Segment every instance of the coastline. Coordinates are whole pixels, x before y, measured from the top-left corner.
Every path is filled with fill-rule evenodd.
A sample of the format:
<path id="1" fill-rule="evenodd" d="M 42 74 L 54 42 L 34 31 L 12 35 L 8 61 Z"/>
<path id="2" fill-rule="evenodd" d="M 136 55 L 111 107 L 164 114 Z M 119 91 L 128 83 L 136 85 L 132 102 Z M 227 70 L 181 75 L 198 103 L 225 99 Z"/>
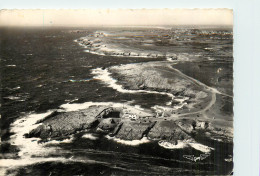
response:
<path id="1" fill-rule="evenodd" d="M 197 45 L 201 38 L 191 41 L 186 40 L 174 43 L 174 39 L 165 36 L 166 40 L 160 42 L 162 32 L 158 31 L 159 40 L 148 40 L 146 36 L 141 36 L 119 37 L 115 48 L 121 49 L 122 55 L 111 54 L 118 51 L 113 49 L 105 51 L 95 45 L 92 50 L 78 45 L 77 39 L 87 34 L 54 32 L 46 30 L 38 33 L 31 31 L 25 37 L 23 32 L 15 34 L 13 38 L 7 35 L 13 41 L 17 38 L 17 42 L 12 42 L 7 45 L 16 49 L 21 42 L 27 41 L 24 45 L 24 51 L 22 59 L 18 53 L 12 53 L 12 60 L 4 59 L 4 68 L 10 76 L 4 79 L 8 84 L 4 85 L 3 122 L 5 135 L 3 141 L 7 144 L 2 149 L 5 153 L 1 156 L 0 165 L 1 169 L 11 170 L 10 174 L 18 172 L 24 173 L 24 169 L 37 173 L 45 168 L 61 167 L 60 171 L 80 166 L 91 169 L 84 161 L 93 162 L 98 167 L 103 164 L 110 168 L 119 168 L 128 172 L 141 166 L 144 162 L 155 171 L 149 173 L 158 173 L 162 170 L 170 170 L 173 175 L 179 172 L 177 166 L 185 164 L 185 168 L 196 166 L 179 156 L 193 153 L 196 157 L 203 153 L 209 153 L 212 157 L 205 162 L 197 163 L 204 173 L 216 174 L 215 167 L 224 172 L 227 163 L 226 159 L 232 159 L 233 143 L 233 116 L 232 109 L 233 101 L 231 80 L 232 62 L 223 56 L 219 56 L 216 46 L 220 43 L 216 42 L 211 46 Z M 134 48 L 140 46 L 142 52 L 135 52 Z M 228 45 L 224 45 L 222 49 L 226 53 Z M 109 165 L 112 158 L 118 160 Z M 161 50 L 161 52 L 156 57 L 156 50 Z M 132 44 L 128 38 L 136 39 Z M 12 162 L 12 168 L 8 167 L 8 162 Z M 43 45 L 42 49 L 38 47 L 31 49 L 35 46 Z M 29 62 L 21 65 L 23 59 Z M 44 51 L 51 46 L 49 53 Z M 86 30 L 91 33 L 97 29 Z M 113 113 L 104 113 L 112 109 Z M 28 74 L 28 80 L 23 80 Z M 218 83 L 212 85 L 210 81 Z M 117 38 L 113 37 L 106 42 Z M 94 53 L 97 48 L 101 50 Z M 98 161 L 108 162 L 102 164 Z M 33 38 L 27 38 L 29 34 Z M 164 163 L 162 168 L 160 162 Z M 229 167 L 234 163 L 230 162 Z M 10 146 L 10 150 L 5 149 Z M 48 55 L 45 59 L 41 58 Z M 115 44 L 110 42 L 111 46 Z"/>

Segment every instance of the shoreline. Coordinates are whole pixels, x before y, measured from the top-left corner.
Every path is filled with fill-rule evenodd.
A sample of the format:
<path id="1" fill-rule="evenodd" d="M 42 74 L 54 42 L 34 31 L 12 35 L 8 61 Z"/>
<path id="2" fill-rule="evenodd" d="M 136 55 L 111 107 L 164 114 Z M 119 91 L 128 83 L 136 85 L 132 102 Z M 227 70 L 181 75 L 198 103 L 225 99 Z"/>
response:
<path id="1" fill-rule="evenodd" d="M 154 145 L 151 152 L 154 148 L 164 152 L 175 154 L 181 152 L 188 152 L 192 151 L 206 153 L 211 152 L 219 157 L 225 157 L 217 146 L 233 146 L 233 132 L 231 136 L 228 132 L 233 130 L 232 126 L 233 118 L 231 114 L 226 125 L 226 116 L 217 108 L 229 108 L 229 106 L 224 107 L 223 98 L 228 95 L 221 94 L 221 90 L 213 89 L 205 86 L 203 81 L 197 80 L 192 76 L 175 68 L 169 67 L 179 62 L 208 62 L 212 59 L 203 56 L 203 60 L 195 60 L 200 57 L 199 53 L 195 55 L 193 49 L 189 54 L 181 53 L 156 53 L 156 49 L 150 53 L 151 48 L 158 46 L 158 51 L 163 43 L 156 45 L 146 39 L 141 42 L 143 48 L 149 48 L 139 52 L 135 52 L 133 43 L 129 42 L 130 47 L 124 46 L 125 38 L 118 36 L 118 45 L 107 44 L 109 40 L 98 42 L 91 44 L 92 49 L 86 48 L 90 54 L 84 53 L 81 49 L 87 45 L 78 46 L 80 41 L 76 40 L 71 45 L 68 40 L 61 41 L 69 43 L 63 49 L 69 46 L 75 46 L 75 58 L 80 59 L 82 65 L 73 65 L 62 52 L 61 58 L 64 62 L 57 61 L 58 65 L 67 62 L 72 70 L 66 74 L 57 69 L 61 75 L 66 77 L 60 79 L 59 74 L 52 81 L 58 80 L 59 84 L 53 84 L 53 89 L 46 86 L 44 77 L 32 83 L 38 84 L 36 89 L 44 88 L 48 91 L 58 91 L 61 81 L 68 77 L 69 81 L 62 83 L 69 88 L 64 90 L 69 94 L 64 101 L 56 97 L 61 95 L 47 94 L 53 96 L 50 102 L 45 102 L 46 97 L 29 97 L 26 102 L 37 100 L 40 108 L 30 108 L 41 112 L 24 113 L 18 109 L 20 114 L 16 117 L 5 119 L 11 125 L 6 125 L 5 129 L 10 131 L 4 141 L 13 147 L 17 147 L 20 151 L 16 152 L 20 158 L 9 157 L 10 155 L 3 156 L 0 162 L 0 166 L 4 169 L 8 167 L 8 162 L 12 162 L 13 166 L 33 165 L 37 163 L 52 161 L 71 162 L 75 161 L 84 162 L 82 158 L 78 159 L 76 153 L 72 153 L 68 148 L 83 149 L 87 149 L 100 144 L 112 144 L 112 148 L 105 149 L 100 146 L 100 154 L 106 150 L 111 150 L 112 153 L 129 148 L 134 150 L 141 149 Z M 86 116 L 90 107 L 99 111 L 95 117 L 95 125 L 86 130 L 83 121 L 77 124 L 78 117 Z M 41 131 L 52 129 L 47 140 L 38 137 L 25 138 L 24 135 L 42 125 L 47 125 Z M 96 106 L 102 106 L 115 109 L 121 113 L 122 109 L 132 115 L 138 115 L 121 118 L 107 115 Z M 59 131 L 53 124 L 57 123 L 64 127 L 66 123 L 74 125 L 74 121 L 79 129 L 70 131 L 66 128 L 57 135 L 61 136 L 51 138 L 51 133 Z M 79 84 L 90 87 L 84 92 L 76 94 L 70 90 L 80 91 L 75 89 Z M 14 86 L 13 90 L 19 89 L 29 91 L 25 85 L 18 82 L 18 86 Z M 105 100 L 101 95 L 107 96 L 107 92 L 119 97 L 114 99 L 110 96 Z M 143 106 L 144 101 L 154 101 L 154 105 Z M 19 101 L 14 96 L 5 96 L 14 102 Z M 46 120 L 48 116 L 55 111 L 59 113 Z M 95 95 L 91 96 L 85 95 L 94 93 L 101 96 L 96 100 Z M 74 68 L 84 69 L 79 74 Z M 62 121 L 61 114 L 69 120 Z M 214 47 L 207 47 L 203 48 L 212 51 Z M 89 60 L 100 59 L 99 61 L 91 62 Z M 57 43 L 58 49 L 62 49 L 61 45 Z M 80 141 L 90 143 L 81 145 Z M 191 141 L 187 144 L 183 138 Z M 171 46 L 164 42 L 166 48 Z M 138 96 L 145 100 L 139 101 Z M 87 73 L 87 79 L 82 79 Z M 154 61 L 159 57 L 161 61 Z M 17 67 L 7 65 L 13 69 Z M 135 64 L 126 64 L 133 61 Z M 113 46 L 120 49 L 116 51 Z M 117 144 L 121 147 L 118 151 Z M 100 85 L 103 89 L 98 90 Z M 102 44 L 108 45 L 104 48 Z M 113 51 L 118 53 L 113 55 Z M 125 57 L 124 59 L 115 57 Z M 30 75 L 33 79 L 35 75 Z M 128 71 L 124 72 L 125 67 Z M 132 97 L 133 101 L 128 100 Z M 136 59 L 141 57 L 145 59 Z"/>
<path id="2" fill-rule="evenodd" d="M 174 99 L 174 95 L 170 93 L 164 92 L 155 91 L 149 90 L 131 90 L 123 88 L 123 86 L 119 84 L 117 84 L 117 80 L 116 80 L 110 75 L 113 74 L 109 72 L 108 69 L 96 68 L 97 69 L 93 69 L 92 73 L 94 76 L 95 74 L 94 79 L 97 79 L 103 81 L 107 86 L 112 88 L 118 91 L 118 92 L 125 93 L 140 93 L 157 94 L 166 95 L 171 98 L 171 101 L 165 103 L 167 104 L 171 104 L 173 99 Z"/>

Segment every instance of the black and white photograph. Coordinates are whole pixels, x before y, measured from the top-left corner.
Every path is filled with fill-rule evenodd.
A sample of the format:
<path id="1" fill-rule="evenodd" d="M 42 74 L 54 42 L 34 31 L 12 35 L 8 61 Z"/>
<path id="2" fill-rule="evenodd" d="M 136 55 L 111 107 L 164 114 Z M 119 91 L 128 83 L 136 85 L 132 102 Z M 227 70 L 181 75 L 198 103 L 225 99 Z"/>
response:
<path id="1" fill-rule="evenodd" d="M 0 11 L 0 30 L 1 130 L 0 175 L 25 176 L 58 176 L 111 175 L 115 176 L 130 175 L 233 175 L 233 103 L 233 9 L 181 9 L 73 9 L 4 10 Z"/>

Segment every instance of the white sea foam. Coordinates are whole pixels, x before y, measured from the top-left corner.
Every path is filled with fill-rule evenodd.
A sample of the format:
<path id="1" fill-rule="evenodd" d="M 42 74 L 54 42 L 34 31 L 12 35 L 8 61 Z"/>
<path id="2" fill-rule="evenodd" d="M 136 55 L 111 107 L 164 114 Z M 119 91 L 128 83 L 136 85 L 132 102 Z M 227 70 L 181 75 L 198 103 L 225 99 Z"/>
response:
<path id="1" fill-rule="evenodd" d="M 70 138 L 62 140 L 51 140 L 44 143 L 44 145 L 51 144 L 56 144 L 67 143 L 71 143 L 73 140 L 74 139 L 73 136 L 70 136 Z"/>
<path id="2" fill-rule="evenodd" d="M 176 62 L 176 60 L 177 60 L 175 55 L 173 56 L 167 56 L 166 59 L 167 61 L 172 62 Z"/>
<path id="3" fill-rule="evenodd" d="M 175 145 L 169 142 L 165 141 L 159 141 L 158 144 L 162 147 L 166 148 L 167 149 L 179 149 L 189 147 L 191 147 L 204 153 L 209 153 L 213 150 L 215 149 L 210 147 L 209 147 L 205 145 L 192 141 L 188 140 L 178 140 L 178 143 Z"/>
<path id="4" fill-rule="evenodd" d="M 166 111 L 170 112 L 170 111 L 179 109 L 183 107 L 183 106 L 187 104 L 187 102 L 184 102 L 189 99 L 188 97 L 184 97 L 182 98 L 175 98 L 174 100 L 179 102 L 179 104 L 172 106 L 170 106 L 172 104 L 167 104 L 167 105 L 171 107 L 168 107 L 156 105 L 152 107 L 151 108 L 155 110 L 157 112 L 161 112 Z"/>
<path id="5" fill-rule="evenodd" d="M 86 102 L 84 103 L 77 103 L 69 104 L 69 103 L 61 105 L 60 108 L 61 108 L 65 111 L 67 112 L 80 110 L 85 109 L 91 106 L 103 106 L 118 107 L 122 107 L 127 105 L 121 103 L 107 102 Z"/>
<path id="6" fill-rule="evenodd" d="M 42 144 L 38 144 L 39 138 L 26 138 L 25 139 L 24 134 L 28 133 L 33 129 L 34 129 L 41 124 L 34 124 L 38 121 L 44 118 L 49 115 L 53 112 L 53 110 L 42 114 L 32 114 L 24 117 L 14 122 L 11 126 L 11 132 L 14 132 L 14 135 L 11 136 L 11 144 L 14 145 L 19 146 L 20 148 L 18 155 L 23 158 L 29 157 L 33 155 L 43 155 L 46 151 L 45 147 L 44 149 Z"/>
<path id="7" fill-rule="evenodd" d="M 48 144 L 63 143 L 67 143 L 73 141 L 68 139 L 61 141 L 52 141 L 44 143 L 37 143 L 41 140 L 38 138 L 26 138 L 25 139 L 24 134 L 28 133 L 33 129 L 34 129 L 41 124 L 36 124 L 36 122 L 44 118 L 56 110 L 50 110 L 50 111 L 40 114 L 30 114 L 18 119 L 13 123 L 11 125 L 10 131 L 14 133 L 10 138 L 10 143 L 18 147 L 20 151 L 18 153 L 19 159 L 4 159 L 0 160 L 0 167 L 3 167 L 2 172 L 4 175 L 7 168 L 28 165 L 40 162 L 55 161 L 61 161 L 65 159 L 61 157 L 57 157 L 55 158 L 51 157 L 45 158 L 51 153 L 57 153 L 57 147 L 51 147 L 47 146 Z"/>
<path id="8" fill-rule="evenodd" d="M 146 138 L 148 137 L 143 137 L 142 139 L 138 140 L 123 140 L 115 137 L 111 137 L 107 135 L 106 138 L 110 139 L 116 142 L 121 144 L 133 146 L 137 146 L 141 144 L 148 143 L 151 141 Z"/>
<path id="9" fill-rule="evenodd" d="M 187 147 L 188 147 L 187 143 L 184 142 L 180 140 L 179 139 L 177 145 L 175 145 L 169 142 L 165 141 L 159 141 L 158 144 L 162 147 L 168 149 L 181 149 Z"/>
<path id="10" fill-rule="evenodd" d="M 32 159 L 8 159 L 0 160 L 1 161 L 0 164 L 1 167 L 9 167 L 20 166 L 24 166 L 40 162 L 57 161 L 65 159 L 63 158 L 34 158 Z"/>
<path id="11" fill-rule="evenodd" d="M 39 143 L 40 138 L 25 138 L 24 134 L 28 133 L 32 130 L 38 127 L 41 123 L 35 124 L 39 121 L 43 119 L 55 111 L 56 110 L 49 110 L 48 112 L 39 114 L 29 114 L 23 117 L 18 119 L 10 125 L 10 131 L 14 133 L 10 138 L 10 143 L 18 147 L 20 151 L 18 153 L 19 159 L 4 159 L 0 160 L 0 167 L 5 168 L 1 171 L 4 173 L 6 169 L 12 167 L 28 165 L 40 162 L 55 161 L 65 161 L 66 159 L 62 157 L 47 157 L 52 153 L 57 153 L 59 151 L 59 147 L 55 146 L 50 146 L 50 144 L 70 143 L 73 141 L 73 137 L 71 135 L 70 139 L 60 140 L 53 140 L 43 143 Z M 58 111 L 71 111 L 83 109 L 93 105 L 113 105 L 113 107 L 121 107 L 124 106 L 120 103 L 106 102 L 101 102 L 97 103 L 93 102 L 88 102 L 81 104 L 65 104 L 61 106 L 64 110 L 58 109 Z M 98 138 L 90 134 L 87 134 L 82 137 L 88 138 L 94 140 Z"/>
<path id="12" fill-rule="evenodd" d="M 181 108 L 188 103 L 184 102 L 182 103 L 180 103 L 180 104 L 168 107 L 156 105 L 152 107 L 151 108 L 155 110 L 157 112 L 162 112 L 166 111 L 171 112 L 172 110 L 176 110 Z"/>
<path id="13" fill-rule="evenodd" d="M 183 97 L 181 98 L 175 98 L 175 101 L 180 101 L 178 102 L 182 103 L 190 98 L 188 97 Z"/>
<path id="14" fill-rule="evenodd" d="M 118 91 L 118 92 L 125 93 L 132 93 L 130 94 L 139 93 L 145 93 L 158 94 L 170 96 L 171 100 L 170 102 L 167 102 L 167 104 L 171 104 L 174 97 L 174 95 L 170 93 L 164 92 L 153 91 L 143 90 L 132 90 L 124 89 L 122 85 L 117 84 L 117 80 L 116 80 L 111 77 L 111 73 L 106 69 L 96 68 L 98 69 L 93 69 L 92 72 L 95 76 L 93 77 L 96 79 L 102 80 L 107 86 L 112 88 Z"/>
<path id="15" fill-rule="evenodd" d="M 6 159 L 0 160 L 0 167 L 1 167 L 0 171 L 0 175 L 6 175 L 7 168 L 8 169 L 15 169 L 18 167 L 30 165 L 37 163 L 52 162 L 75 162 L 92 163 L 98 163 L 109 164 L 105 162 L 87 159 L 82 160 L 81 158 L 77 158 L 71 157 L 67 159 L 67 158 L 60 157 L 52 158 L 54 157 L 45 158 L 33 157 L 35 158 L 25 159 Z"/>
<path id="16" fill-rule="evenodd" d="M 202 144 L 190 142 L 189 145 L 193 148 L 202 152 L 206 153 L 210 153 L 212 151 L 210 150 L 214 150 L 215 149 Z"/>
<path id="17" fill-rule="evenodd" d="M 84 135 L 81 137 L 86 138 L 92 140 L 97 140 L 99 138 L 90 133 L 89 133 Z"/>
<path id="18" fill-rule="evenodd" d="M 171 111 L 172 109 L 172 107 L 167 107 L 156 105 L 150 108 L 153 109 L 157 112 Z"/>
<path id="19" fill-rule="evenodd" d="M 22 87 L 18 86 L 12 89 L 13 90 L 17 90 L 21 88 Z"/>
<path id="20" fill-rule="evenodd" d="M 140 105 L 135 105 L 134 108 L 140 110 L 144 110 L 143 107 L 142 109 Z"/>
<path id="21" fill-rule="evenodd" d="M 4 97 L 5 99 L 16 100 L 20 100 L 20 97 L 18 96 L 7 96 L 9 97 Z"/>

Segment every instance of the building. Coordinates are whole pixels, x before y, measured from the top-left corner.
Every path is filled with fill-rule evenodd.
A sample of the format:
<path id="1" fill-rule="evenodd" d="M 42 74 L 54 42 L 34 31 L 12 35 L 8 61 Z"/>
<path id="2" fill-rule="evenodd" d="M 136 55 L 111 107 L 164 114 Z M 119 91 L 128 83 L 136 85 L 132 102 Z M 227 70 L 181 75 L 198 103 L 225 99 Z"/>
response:
<path id="1" fill-rule="evenodd" d="M 126 112 L 122 115 L 122 118 L 127 118 L 131 120 L 135 120 L 139 119 L 139 116 L 135 114 Z"/>

